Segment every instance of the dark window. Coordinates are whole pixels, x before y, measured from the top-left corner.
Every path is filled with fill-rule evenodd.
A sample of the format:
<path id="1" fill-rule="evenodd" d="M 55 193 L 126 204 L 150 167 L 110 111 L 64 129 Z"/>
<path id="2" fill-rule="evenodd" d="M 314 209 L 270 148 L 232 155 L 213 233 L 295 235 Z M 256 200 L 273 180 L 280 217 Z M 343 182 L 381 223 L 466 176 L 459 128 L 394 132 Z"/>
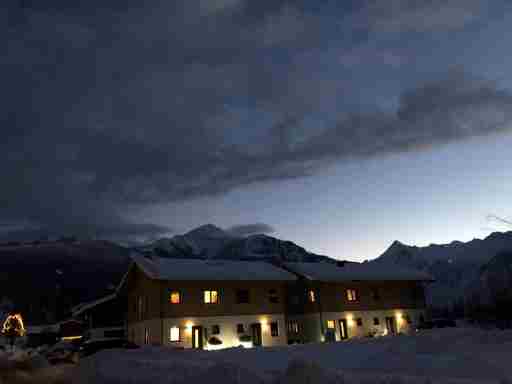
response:
<path id="1" fill-rule="evenodd" d="M 288 321 L 288 331 L 289 333 L 293 333 L 298 334 L 299 332 L 299 325 L 297 321 Z"/>
<path id="2" fill-rule="evenodd" d="M 270 304 L 271 303 L 279 303 L 279 298 L 278 293 L 276 289 L 271 289 L 268 291 L 269 297 Z"/>
<path id="3" fill-rule="evenodd" d="M 290 299 L 290 303 L 293 305 L 298 305 L 299 303 L 299 297 L 296 295 L 292 295 Z"/>
<path id="4" fill-rule="evenodd" d="M 412 290 L 411 291 L 411 295 L 413 300 L 421 302 L 423 302 L 425 298 L 424 289 L 424 287 L 420 284 L 416 284 Z"/>
<path id="5" fill-rule="evenodd" d="M 211 331 L 212 335 L 216 335 L 220 334 L 220 326 L 218 325 L 213 325 Z"/>
<path id="6" fill-rule="evenodd" d="M 412 321 L 409 315 L 407 313 L 406 315 L 405 313 L 404 318 L 407 324 L 412 324 Z"/>
<path id="7" fill-rule="evenodd" d="M 236 303 L 239 304 L 245 303 L 249 303 L 249 290 L 247 289 L 240 289 L 236 290 Z"/>
<path id="8" fill-rule="evenodd" d="M 278 324 L 277 322 L 271 322 L 270 324 L 271 336 L 273 337 L 277 337 L 279 335 Z"/>
<path id="9" fill-rule="evenodd" d="M 244 324 L 237 324 L 237 333 L 240 334 L 245 332 L 244 328 Z"/>
<path id="10" fill-rule="evenodd" d="M 373 300 L 378 301 L 380 300 L 380 294 L 378 290 L 379 289 L 374 288 L 373 290 L 372 288 L 372 294 Z"/>
<path id="11" fill-rule="evenodd" d="M 357 326 L 361 326 L 363 325 L 363 321 L 362 318 L 357 318 L 356 321 Z"/>
<path id="12" fill-rule="evenodd" d="M 373 319 L 373 321 L 374 325 L 378 325 L 380 324 L 379 317 L 378 319 L 377 317 Z"/>

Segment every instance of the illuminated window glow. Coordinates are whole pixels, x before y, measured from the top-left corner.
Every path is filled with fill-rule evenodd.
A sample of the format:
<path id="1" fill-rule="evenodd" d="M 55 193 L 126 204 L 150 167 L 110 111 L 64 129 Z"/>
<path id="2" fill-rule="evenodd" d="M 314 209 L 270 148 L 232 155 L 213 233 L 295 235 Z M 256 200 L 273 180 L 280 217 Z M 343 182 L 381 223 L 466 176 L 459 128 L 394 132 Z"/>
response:
<path id="1" fill-rule="evenodd" d="M 216 290 L 205 290 L 204 293 L 204 303 L 209 304 L 218 304 L 219 296 L 218 291 Z"/>
<path id="2" fill-rule="evenodd" d="M 179 342 L 180 340 L 180 328 L 176 326 L 174 326 L 170 328 L 170 341 L 173 342 Z"/>
<path id="3" fill-rule="evenodd" d="M 315 294 L 314 290 L 309 290 L 308 294 L 308 298 L 311 303 L 314 303 L 316 300 Z"/>
<path id="4" fill-rule="evenodd" d="M 172 291 L 169 296 L 169 302 L 172 304 L 180 304 L 181 302 L 181 293 L 178 291 Z"/>
<path id="5" fill-rule="evenodd" d="M 346 292 L 347 296 L 347 300 L 350 302 L 354 302 L 358 300 L 358 295 L 357 290 L 353 289 L 347 289 Z"/>
<path id="6" fill-rule="evenodd" d="M 327 328 L 330 329 L 335 329 L 335 321 L 333 320 L 327 320 Z"/>

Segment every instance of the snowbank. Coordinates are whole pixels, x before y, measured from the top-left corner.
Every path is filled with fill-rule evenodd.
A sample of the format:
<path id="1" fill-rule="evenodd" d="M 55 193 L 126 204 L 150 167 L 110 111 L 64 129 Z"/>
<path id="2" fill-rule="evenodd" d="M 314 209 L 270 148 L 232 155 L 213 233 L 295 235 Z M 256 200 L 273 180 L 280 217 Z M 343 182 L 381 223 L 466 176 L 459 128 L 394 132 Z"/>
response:
<path id="1" fill-rule="evenodd" d="M 67 384 L 71 383 L 70 376 L 65 368 L 50 366 L 45 358 L 37 353 L 30 351 L 17 351 L 12 353 L 0 352 L 0 384 Z"/>
<path id="2" fill-rule="evenodd" d="M 354 340 L 340 343 L 298 345 L 276 348 L 248 349 L 236 348 L 213 352 L 171 349 L 152 347 L 126 351 L 114 350 L 104 351 L 81 361 L 78 369 L 79 383 L 110 384 L 136 383 L 141 384 L 216 384 L 311 384 L 315 383 L 328 384 L 342 383 L 349 384 L 426 384 L 449 383 L 453 384 L 498 383 L 512 384 L 512 365 L 509 360 L 512 349 L 512 332 L 494 331 L 483 331 L 475 329 L 440 329 L 416 335 Z"/>

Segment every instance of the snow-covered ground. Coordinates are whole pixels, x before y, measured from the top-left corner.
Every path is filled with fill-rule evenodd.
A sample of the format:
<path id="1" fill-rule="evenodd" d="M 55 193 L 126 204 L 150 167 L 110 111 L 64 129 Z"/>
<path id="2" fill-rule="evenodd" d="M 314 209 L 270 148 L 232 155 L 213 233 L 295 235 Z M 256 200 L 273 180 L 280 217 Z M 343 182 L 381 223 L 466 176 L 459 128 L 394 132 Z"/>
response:
<path id="1" fill-rule="evenodd" d="M 18 349 L 13 351 L 0 351 L 0 384 L 71 384 L 73 381 L 74 367 L 70 365 L 51 366 L 43 356 L 33 350 L 22 350 Z"/>
<path id="2" fill-rule="evenodd" d="M 343 343 L 298 345 L 275 348 L 249 349 L 234 349 L 210 352 L 187 350 L 174 350 L 157 347 L 151 347 L 125 351 L 104 351 L 81 361 L 76 371 L 78 383 L 111 384 L 135 383 L 142 384 L 200 384 L 204 383 L 249 384 L 363 383 L 367 384 L 376 383 L 486 383 L 507 384 L 512 383 L 512 331 L 489 331 L 467 328 L 433 330 L 412 336 L 385 337 L 374 339 L 351 340 Z"/>

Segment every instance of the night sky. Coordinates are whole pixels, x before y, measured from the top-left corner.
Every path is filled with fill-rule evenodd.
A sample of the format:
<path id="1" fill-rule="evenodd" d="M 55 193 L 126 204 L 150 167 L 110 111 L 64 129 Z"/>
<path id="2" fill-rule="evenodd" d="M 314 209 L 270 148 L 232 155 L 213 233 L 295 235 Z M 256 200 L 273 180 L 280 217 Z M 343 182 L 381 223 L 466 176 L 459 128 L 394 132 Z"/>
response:
<path id="1" fill-rule="evenodd" d="M 263 232 L 296 242 L 311 251 L 357 261 L 378 256 L 394 239 L 416 246 L 482 237 L 500 228 L 486 220 L 488 214 L 512 217 L 512 2 L 504 0 L 373 0 L 343 1 L 224 0 L 147 1 L 2 0 L 0 7 L 0 239 L 17 239 L 64 235 L 89 236 L 122 240 L 142 240 L 181 233 L 208 222 L 246 234 Z"/>

